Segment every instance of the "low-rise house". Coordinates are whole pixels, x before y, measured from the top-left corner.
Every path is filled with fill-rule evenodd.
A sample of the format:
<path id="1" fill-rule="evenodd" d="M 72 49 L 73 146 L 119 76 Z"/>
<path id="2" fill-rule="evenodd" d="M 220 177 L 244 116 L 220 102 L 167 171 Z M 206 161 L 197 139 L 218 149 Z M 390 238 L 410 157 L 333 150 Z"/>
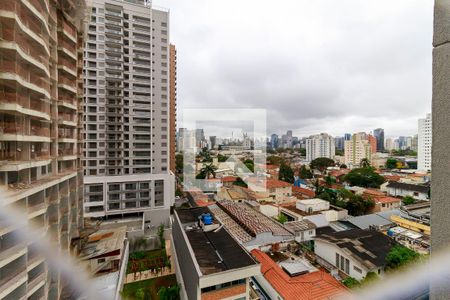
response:
<path id="1" fill-rule="evenodd" d="M 257 283 L 264 291 L 267 297 L 271 299 L 296 300 L 324 300 L 333 299 L 345 296 L 350 291 L 329 274 L 324 271 L 310 266 L 307 262 L 299 261 L 289 261 L 278 264 L 270 257 L 265 253 L 255 249 L 251 253 L 261 265 L 261 273 L 254 277 Z"/>
<path id="2" fill-rule="evenodd" d="M 430 185 L 426 184 L 414 184 L 401 182 L 397 182 L 391 181 L 386 186 L 388 194 L 392 196 L 399 197 L 410 196 L 416 199 L 421 200 L 429 200 Z"/>
<path id="3" fill-rule="evenodd" d="M 316 230 L 316 225 L 311 221 L 307 219 L 303 219 L 303 220 L 287 222 L 283 224 L 285 228 L 295 236 L 294 240 L 300 243 L 305 242 L 312 240 L 315 237 L 316 233 L 315 228 Z"/>
<path id="4" fill-rule="evenodd" d="M 402 200 L 399 198 L 392 197 L 386 196 L 377 196 L 372 198 L 375 204 L 374 209 L 373 207 L 372 212 L 378 212 L 387 211 L 400 208 Z"/>
<path id="5" fill-rule="evenodd" d="M 294 239 L 294 235 L 285 228 L 280 223 L 273 219 L 268 217 L 260 212 L 257 207 L 253 208 L 250 204 L 243 202 L 219 201 L 214 205 L 208 207 L 213 212 L 216 217 L 242 245 L 248 249 L 260 248 L 268 250 L 272 248 L 277 249 L 287 247 L 287 244 Z"/>
<path id="6" fill-rule="evenodd" d="M 369 229 L 381 231 L 386 231 L 390 228 L 396 225 L 389 218 L 377 213 L 376 213 L 366 215 L 354 217 L 349 217 L 346 221 L 358 228 L 364 230 Z"/>
<path id="7" fill-rule="evenodd" d="M 301 200 L 302 199 L 310 199 L 315 197 L 315 191 L 305 188 L 297 186 L 292 186 L 292 195 Z"/>
<path id="8" fill-rule="evenodd" d="M 348 215 L 347 210 L 332 205 L 327 201 L 320 199 L 315 198 L 315 199 L 298 200 L 293 203 L 288 203 L 280 205 L 280 213 L 284 214 L 288 219 L 290 221 L 294 221 L 301 220 L 305 218 L 309 219 L 309 217 L 317 215 L 323 215 L 327 222 L 331 222 L 340 220 L 345 219 Z"/>
<path id="9" fill-rule="evenodd" d="M 260 267 L 257 263 L 217 220 L 211 210 L 207 207 L 198 207 L 196 208 L 175 210 L 173 217 L 173 251 L 176 267 L 177 280 L 180 284 L 181 299 L 199 300 L 226 299 L 249 299 L 249 281 L 251 277 L 260 274 Z"/>
<path id="10" fill-rule="evenodd" d="M 386 263 L 386 257 L 391 249 L 395 245 L 395 241 L 383 234 L 377 231 L 371 230 L 352 229 L 347 231 L 331 232 L 326 234 L 318 235 L 315 239 L 315 247 L 314 252 L 318 256 L 339 269 L 340 273 L 344 276 L 350 276 L 358 280 L 363 279 L 369 272 L 373 272 L 379 275 L 383 275 Z"/>
<path id="11" fill-rule="evenodd" d="M 109 273 L 113 273 L 119 271 L 122 256 L 126 246 L 125 242 L 126 238 L 127 226 L 122 226 L 117 228 L 105 229 L 99 230 L 89 235 L 85 243 L 81 245 L 81 250 L 79 256 L 80 260 L 85 264 L 90 274 L 94 276 Z"/>

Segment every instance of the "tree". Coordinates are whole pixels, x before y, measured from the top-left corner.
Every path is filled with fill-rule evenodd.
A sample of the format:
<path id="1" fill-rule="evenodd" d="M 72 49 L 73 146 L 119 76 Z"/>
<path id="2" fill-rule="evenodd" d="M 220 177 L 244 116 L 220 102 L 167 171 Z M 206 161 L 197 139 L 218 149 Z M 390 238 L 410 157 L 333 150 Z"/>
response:
<path id="1" fill-rule="evenodd" d="M 158 233 L 158 237 L 161 245 L 161 248 L 165 248 L 165 244 L 164 231 L 164 225 L 162 224 L 160 224 L 158 228 L 157 235 Z"/>
<path id="2" fill-rule="evenodd" d="M 335 155 L 339 156 L 343 156 L 344 155 L 344 151 L 340 149 L 336 149 L 335 151 Z"/>
<path id="3" fill-rule="evenodd" d="M 218 162 L 226 162 L 228 160 L 229 156 L 226 156 L 219 153 L 218 156 Z"/>
<path id="4" fill-rule="evenodd" d="M 206 148 L 203 148 L 199 154 L 200 157 L 202 158 L 202 162 L 212 162 L 212 159 L 210 151 L 205 147 Z"/>
<path id="5" fill-rule="evenodd" d="M 288 221 L 288 218 L 283 214 L 279 214 L 277 218 L 277 221 L 282 224 L 283 224 Z"/>
<path id="6" fill-rule="evenodd" d="M 181 173 L 183 172 L 184 156 L 183 154 L 177 154 L 175 157 L 176 169 L 177 173 Z"/>
<path id="7" fill-rule="evenodd" d="M 311 169 L 315 169 L 318 170 L 323 173 L 327 168 L 335 165 L 335 163 L 332 159 L 324 157 L 319 157 L 321 158 L 317 158 L 312 161 L 311 161 L 310 165 Z"/>
<path id="8" fill-rule="evenodd" d="M 371 163 L 370 163 L 369 159 L 365 158 L 363 158 L 360 163 L 361 168 L 369 168 L 371 167 Z"/>
<path id="9" fill-rule="evenodd" d="M 144 300 L 145 296 L 145 292 L 144 288 L 140 288 L 136 290 L 135 297 L 136 300 Z"/>
<path id="10" fill-rule="evenodd" d="M 158 292 L 158 296 L 160 300 L 175 300 L 179 299 L 179 294 L 180 288 L 178 285 L 174 285 L 167 288 L 168 287 L 161 287 Z"/>
<path id="11" fill-rule="evenodd" d="M 247 188 L 249 186 L 241 179 L 243 178 L 237 177 L 236 181 L 233 182 L 233 185 L 239 186 Z"/>
<path id="12" fill-rule="evenodd" d="M 244 162 L 245 166 L 252 172 L 254 172 L 254 161 L 250 159 L 246 159 Z"/>
<path id="13" fill-rule="evenodd" d="M 302 165 L 299 170 L 299 178 L 304 179 L 309 179 L 313 177 L 313 176 L 312 172 L 308 169 L 307 168 L 305 165 Z"/>
<path id="14" fill-rule="evenodd" d="M 387 169 L 392 169 L 396 168 L 397 162 L 397 160 L 393 158 L 388 158 L 385 165 Z"/>
<path id="15" fill-rule="evenodd" d="M 347 276 L 342 282 L 345 286 L 351 289 L 355 288 L 360 286 L 360 282 L 356 279 L 350 276 Z"/>
<path id="16" fill-rule="evenodd" d="M 368 272 L 364 278 L 360 283 L 362 284 L 360 285 L 366 285 L 374 282 L 378 280 L 379 277 L 377 273 L 373 272 Z"/>
<path id="17" fill-rule="evenodd" d="M 373 168 L 369 167 L 370 168 L 356 168 L 351 171 L 344 177 L 344 181 L 348 182 L 350 185 L 355 186 L 377 188 L 385 181 L 384 177 L 374 172 Z"/>
<path id="18" fill-rule="evenodd" d="M 336 183 L 336 179 L 334 177 L 330 176 L 327 176 L 323 179 L 325 179 L 325 184 L 326 182 L 327 186 L 331 186 L 332 184 Z"/>
<path id="19" fill-rule="evenodd" d="M 406 205 L 414 204 L 415 200 L 412 196 L 404 196 L 402 200 L 403 204 Z"/>
<path id="20" fill-rule="evenodd" d="M 273 156 L 268 156 L 267 159 L 266 158 L 268 164 L 271 164 L 279 166 L 282 164 L 283 164 L 283 158 L 280 157 L 275 155 L 271 155 Z"/>
<path id="21" fill-rule="evenodd" d="M 280 167 L 278 176 L 280 180 L 290 183 L 294 183 L 294 173 L 291 167 L 285 164 L 282 164 Z"/>
<path id="22" fill-rule="evenodd" d="M 353 216 L 359 216 L 364 215 L 370 212 L 373 208 L 375 204 L 373 200 L 369 199 L 365 199 L 360 196 L 354 195 L 353 197 L 349 199 L 345 208 L 347 209 L 349 214 Z"/>
<path id="23" fill-rule="evenodd" d="M 204 174 L 204 175 L 206 179 L 210 178 L 211 174 L 214 178 L 216 177 L 216 173 L 215 172 L 217 169 L 217 167 L 210 163 L 209 164 L 205 164 L 201 170 L 200 169 L 200 174 Z"/>
<path id="24" fill-rule="evenodd" d="M 386 266 L 388 270 L 392 270 L 400 268 L 417 261 L 420 259 L 420 254 L 412 250 L 401 245 L 397 244 L 398 245 L 393 246 L 386 257 Z"/>

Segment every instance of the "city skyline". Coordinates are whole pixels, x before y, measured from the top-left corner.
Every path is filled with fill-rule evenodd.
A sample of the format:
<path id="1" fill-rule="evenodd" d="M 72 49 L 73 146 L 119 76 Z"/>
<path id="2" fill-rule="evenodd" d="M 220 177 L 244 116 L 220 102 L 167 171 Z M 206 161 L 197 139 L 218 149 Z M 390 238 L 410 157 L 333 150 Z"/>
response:
<path id="1" fill-rule="evenodd" d="M 384 128 L 387 136 L 413 135 L 417 130 L 417 119 L 431 110 L 431 72 L 432 2 L 384 1 L 357 3 L 350 1 L 335 3 L 327 1 L 283 1 L 282 5 L 274 5 L 268 2 L 247 1 L 243 3 L 235 1 L 196 1 L 192 3 L 174 0 L 156 0 L 155 4 L 171 8 L 173 27 L 171 38 L 179 47 L 179 81 L 184 83 L 178 90 L 181 101 L 178 107 L 179 112 L 186 108 L 261 108 L 269 111 L 267 128 L 269 132 L 283 132 L 291 128 L 296 136 L 300 134 L 305 136 L 326 132 L 334 136 L 349 132 L 369 131 L 379 127 Z M 405 45 L 410 51 L 404 51 Z"/>

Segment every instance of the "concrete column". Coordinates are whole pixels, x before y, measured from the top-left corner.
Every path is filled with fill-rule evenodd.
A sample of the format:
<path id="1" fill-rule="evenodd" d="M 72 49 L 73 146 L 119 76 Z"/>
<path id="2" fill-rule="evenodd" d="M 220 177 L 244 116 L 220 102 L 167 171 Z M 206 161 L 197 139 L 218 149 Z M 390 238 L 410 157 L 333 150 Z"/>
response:
<path id="1" fill-rule="evenodd" d="M 432 103 L 432 177 L 431 195 L 432 207 L 431 211 L 432 243 L 432 253 L 436 253 L 441 250 L 450 252 L 450 149 L 450 35 L 450 0 L 435 0 L 434 20 L 433 55 L 433 80 Z M 431 282 L 431 299 L 435 300 L 440 299 L 450 299 L 450 285 L 447 283 L 442 286 L 435 286 Z"/>

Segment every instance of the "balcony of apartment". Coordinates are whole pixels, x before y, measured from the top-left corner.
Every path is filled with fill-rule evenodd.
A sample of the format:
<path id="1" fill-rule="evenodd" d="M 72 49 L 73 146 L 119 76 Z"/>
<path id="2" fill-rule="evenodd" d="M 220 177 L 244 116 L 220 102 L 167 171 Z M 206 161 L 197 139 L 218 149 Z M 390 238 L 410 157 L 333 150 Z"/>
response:
<path id="1" fill-rule="evenodd" d="M 77 94 L 76 79 L 70 79 L 64 76 L 59 76 L 58 81 L 58 88 L 65 90 L 67 92 L 74 93 L 72 94 Z"/>
<path id="2" fill-rule="evenodd" d="M 49 55 L 48 45 L 49 33 L 45 18 L 43 16 L 37 15 L 23 1 L 8 1 L 6 2 L 2 2 L 2 10 L 15 14 L 19 18 L 10 17 L 10 15 L 4 18 L 4 28 L 7 29 L 3 32 L 7 36 L 14 32 L 9 32 L 10 29 L 16 31 L 16 35 L 24 34 L 31 44 L 35 47 L 39 47 Z M 6 37 L 5 40 L 11 40 Z M 19 26 L 15 26 L 16 23 Z"/>
<path id="3" fill-rule="evenodd" d="M 111 46 L 112 47 L 120 47 L 123 43 L 123 42 L 122 38 L 114 37 L 116 36 L 107 35 L 105 38 L 105 43 L 107 47 Z"/>
<path id="4" fill-rule="evenodd" d="M 73 160 L 77 159 L 77 152 L 75 148 L 73 146 L 72 148 L 68 148 L 58 149 L 58 160 L 62 161 Z"/>
<path id="5" fill-rule="evenodd" d="M 29 126 L 25 123 L 16 121 L 15 119 L 5 115 L 3 119 L 0 120 L 0 141 L 18 141 L 41 142 L 50 142 L 50 128 L 45 126 L 50 126 L 48 125 L 40 124 L 40 122 L 31 120 L 31 125 Z"/>
<path id="6" fill-rule="evenodd" d="M 133 22 L 150 26 L 150 19 L 146 19 L 138 17 L 134 17 L 133 20 Z"/>
<path id="7" fill-rule="evenodd" d="M 27 273 L 25 260 L 25 256 L 22 257 L 24 258 L 20 258 L 4 266 L 0 270 L 0 298 L 2 299 L 4 298 L 23 284 L 27 281 Z"/>
<path id="8" fill-rule="evenodd" d="M 152 33 L 151 32 L 151 31 L 150 27 L 135 25 L 134 24 L 133 29 L 134 31 L 143 33 L 148 34 Z"/>
<path id="9" fill-rule="evenodd" d="M 109 35 L 110 34 L 118 36 L 123 36 L 123 32 L 122 27 L 117 26 L 111 26 L 110 24 L 106 24 L 105 29 L 105 33 Z"/>
<path id="10" fill-rule="evenodd" d="M 61 106 L 69 109 L 76 110 L 79 108 L 77 107 L 78 103 L 76 97 L 72 97 L 63 94 L 62 96 L 61 94 L 58 100 L 58 106 Z"/>
<path id="11" fill-rule="evenodd" d="M 74 77 L 77 77 L 77 73 L 76 71 L 77 69 L 76 62 L 67 58 L 63 56 L 59 56 L 58 59 L 58 69 L 63 71 L 68 74 Z"/>
<path id="12" fill-rule="evenodd" d="M 76 127 L 77 125 L 77 121 L 76 114 L 67 112 L 59 112 L 58 115 L 58 124 L 61 125 L 69 127 Z"/>
<path id="13" fill-rule="evenodd" d="M 123 75 L 119 73 L 114 73 L 110 71 L 112 70 L 108 71 L 108 69 L 105 73 L 105 76 L 106 80 L 123 80 Z"/>
<path id="14" fill-rule="evenodd" d="M 105 58 L 105 62 L 108 63 L 110 61 L 114 61 L 121 62 L 122 64 L 123 60 L 122 58 L 121 55 L 117 56 L 116 56 L 106 55 Z M 120 52 L 116 52 L 114 53 L 118 53 Z"/>
<path id="15" fill-rule="evenodd" d="M 16 85 L 20 85 L 22 87 L 40 94 L 46 98 L 50 98 L 50 83 L 48 78 L 41 73 L 41 75 L 28 67 L 27 64 L 23 64 L 19 61 L 15 61 L 10 58 L 5 58 L 2 60 L 0 60 L 0 69 L 3 71 L 0 74 L 0 78 L 6 85 L 14 87 L 17 89 Z"/>
<path id="16" fill-rule="evenodd" d="M 133 47 L 137 49 L 140 49 L 149 50 L 151 47 L 150 43 L 141 42 L 133 41 Z"/>
<path id="17" fill-rule="evenodd" d="M 121 18 L 117 18 L 117 16 L 105 15 L 105 25 L 114 25 L 122 27 L 121 26 L 123 25 L 122 20 Z"/>
<path id="18" fill-rule="evenodd" d="M 73 24 L 66 23 L 68 22 L 64 19 L 61 16 L 58 21 L 60 21 L 57 23 L 61 26 L 58 27 L 58 32 L 60 32 L 67 38 L 71 41 L 76 44 L 77 42 L 77 32 L 75 26 L 71 25 Z"/>
<path id="19" fill-rule="evenodd" d="M 6 144 L 4 149 L 0 150 L 0 162 L 5 162 L 0 164 L 0 171 L 6 172 L 13 171 L 18 171 L 29 168 L 45 166 L 51 162 L 51 158 L 49 148 L 49 144 L 43 143 L 33 143 L 15 142 L 13 141 Z"/>
<path id="20" fill-rule="evenodd" d="M 77 143 L 76 130 L 68 128 L 58 128 L 58 142 L 63 143 Z"/>
<path id="21" fill-rule="evenodd" d="M 31 277 L 30 276 L 28 277 L 27 286 L 27 297 L 32 297 L 39 289 L 45 285 L 48 276 L 48 272 L 44 269 L 43 271 Z"/>
<path id="22" fill-rule="evenodd" d="M 133 33 L 133 39 L 136 40 L 140 41 L 149 42 L 151 40 L 150 33 L 148 35 L 135 33 L 134 35 Z"/>
<path id="23" fill-rule="evenodd" d="M 28 216 L 30 219 L 45 214 L 47 209 L 47 204 L 45 200 L 44 194 L 44 190 L 40 192 L 33 195 L 28 198 L 27 209 Z"/>
<path id="24" fill-rule="evenodd" d="M 5 88 L 0 94 L 0 111 L 15 113 L 19 113 L 46 120 L 50 120 L 50 103 L 43 99 L 39 99 L 36 95 L 15 92 L 9 89 L 10 88 Z"/>
<path id="25" fill-rule="evenodd" d="M 6 265 L 26 254 L 27 250 L 27 243 L 19 239 L 17 231 L 12 230 L 12 231 L 2 234 L 0 245 L 0 265 Z M 9 226 L 5 224 L 1 225 Z"/>
<path id="26" fill-rule="evenodd" d="M 111 63 L 106 62 L 105 67 L 108 71 L 108 69 L 110 70 L 114 70 L 112 71 L 116 70 L 121 71 L 123 70 L 123 66 L 121 64 L 117 64 Z"/>
<path id="27" fill-rule="evenodd" d="M 135 86 L 133 90 L 138 92 L 142 92 L 149 93 L 151 92 L 151 89 L 146 87 L 143 87 Z"/>

